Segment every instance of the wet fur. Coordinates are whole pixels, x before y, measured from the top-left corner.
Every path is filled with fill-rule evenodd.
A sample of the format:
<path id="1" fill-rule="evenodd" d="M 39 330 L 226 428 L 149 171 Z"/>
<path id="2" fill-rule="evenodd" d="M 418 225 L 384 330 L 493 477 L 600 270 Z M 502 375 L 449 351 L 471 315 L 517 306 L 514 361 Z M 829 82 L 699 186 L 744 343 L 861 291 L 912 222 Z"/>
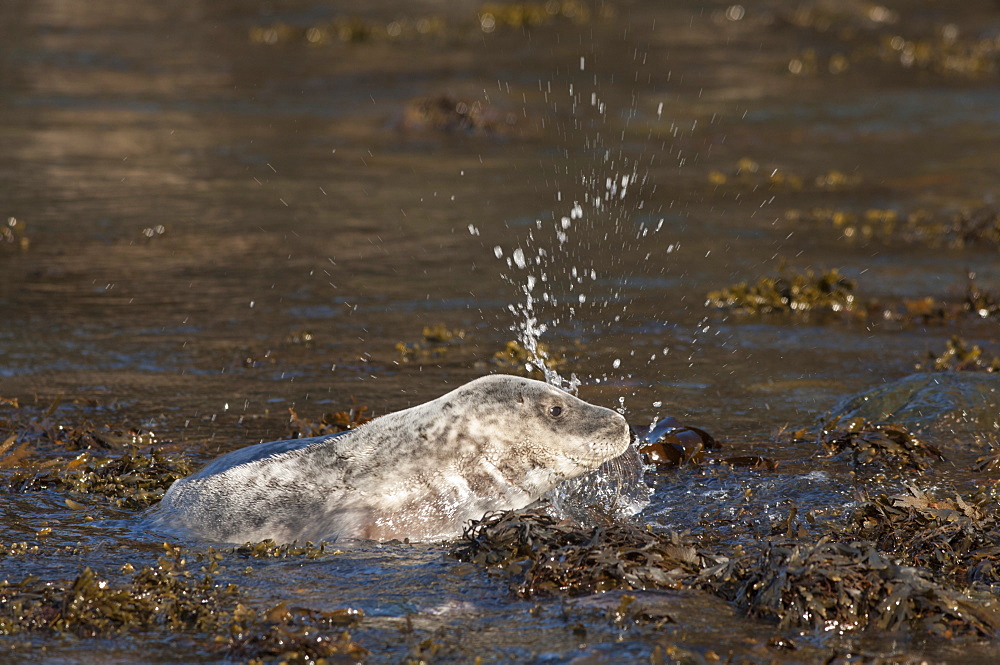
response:
<path id="1" fill-rule="evenodd" d="M 375 419 L 363 426 L 340 435 L 257 444 L 222 456 L 196 474 L 174 482 L 153 514 L 155 522 L 202 538 L 230 542 L 258 541 L 269 538 L 281 542 L 347 538 L 432 540 L 459 536 L 467 520 L 481 518 L 485 512 L 525 507 L 564 479 L 575 477 L 624 452 L 630 439 L 624 418 L 612 410 L 591 405 L 542 382 L 498 374 L 480 378 L 428 403 Z M 549 415 L 549 409 L 558 404 L 564 411 L 558 419 Z"/>

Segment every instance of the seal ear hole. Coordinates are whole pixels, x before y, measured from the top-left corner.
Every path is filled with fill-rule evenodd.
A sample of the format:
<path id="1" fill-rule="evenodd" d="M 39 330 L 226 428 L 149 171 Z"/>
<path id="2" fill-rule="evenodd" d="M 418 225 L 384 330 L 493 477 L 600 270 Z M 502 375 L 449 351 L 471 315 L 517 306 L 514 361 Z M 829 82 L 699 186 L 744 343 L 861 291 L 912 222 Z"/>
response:
<path id="1" fill-rule="evenodd" d="M 555 419 L 559 418 L 563 415 L 564 411 L 563 407 L 560 405 L 553 405 L 548 408 L 547 412 L 549 416 Z"/>

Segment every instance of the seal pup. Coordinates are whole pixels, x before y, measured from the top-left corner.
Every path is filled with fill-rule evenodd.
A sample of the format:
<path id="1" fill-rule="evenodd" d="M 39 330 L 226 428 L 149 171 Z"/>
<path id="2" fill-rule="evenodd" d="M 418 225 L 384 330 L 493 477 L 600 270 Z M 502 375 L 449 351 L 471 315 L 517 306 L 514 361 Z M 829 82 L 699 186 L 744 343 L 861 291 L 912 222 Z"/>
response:
<path id="1" fill-rule="evenodd" d="M 278 542 L 334 540 L 343 538 L 433 540 L 459 537 L 466 523 L 491 511 L 517 509 L 529 505 L 563 480 L 574 478 L 625 452 L 632 438 L 624 417 L 612 410 L 592 405 L 543 382 L 507 375 L 495 375 L 478 378 L 430 402 L 377 418 L 362 426 L 337 435 L 263 443 L 225 454 L 197 473 L 174 482 L 152 514 L 154 523 L 206 539 L 238 543 L 271 539 Z"/>

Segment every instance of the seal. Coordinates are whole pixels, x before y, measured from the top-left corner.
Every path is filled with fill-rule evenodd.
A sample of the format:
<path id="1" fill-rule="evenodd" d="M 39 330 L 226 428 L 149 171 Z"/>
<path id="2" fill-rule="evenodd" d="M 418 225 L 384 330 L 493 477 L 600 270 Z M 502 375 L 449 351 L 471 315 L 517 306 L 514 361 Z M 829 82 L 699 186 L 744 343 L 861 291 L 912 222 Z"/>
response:
<path id="1" fill-rule="evenodd" d="M 155 524 L 209 540 L 239 543 L 269 539 L 279 542 L 349 539 L 387 539 L 436 540 L 458 537 L 469 520 L 480 519 L 487 512 L 523 508 L 559 484 L 624 453 L 632 440 L 626 420 L 617 412 L 588 403 L 543 382 L 507 375 L 493 375 L 476 379 L 430 402 L 374 419 L 362 426 L 337 435 L 256 444 L 219 457 L 199 472 L 173 483 L 151 515 Z"/>

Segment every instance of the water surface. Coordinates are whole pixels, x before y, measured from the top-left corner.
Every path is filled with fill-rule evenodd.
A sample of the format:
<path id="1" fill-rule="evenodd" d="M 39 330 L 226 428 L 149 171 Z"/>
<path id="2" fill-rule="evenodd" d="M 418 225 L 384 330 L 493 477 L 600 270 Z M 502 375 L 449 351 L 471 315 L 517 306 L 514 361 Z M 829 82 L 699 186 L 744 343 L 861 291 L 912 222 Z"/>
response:
<path id="1" fill-rule="evenodd" d="M 892 326 L 840 317 L 740 317 L 706 309 L 705 293 L 779 269 L 837 269 L 858 282 L 858 296 L 893 303 L 912 298 L 960 299 L 970 271 L 986 289 L 1000 286 L 996 249 L 847 242 L 833 226 L 790 224 L 786 209 L 936 208 L 997 201 L 1000 93 L 995 67 L 975 77 L 863 58 L 885 28 L 862 2 L 829 11 L 837 31 L 799 26 L 800 3 L 775 1 L 740 8 L 725 2 L 633 2 L 596 6 L 585 21 L 559 17 L 535 28 L 483 27 L 475 4 L 376 2 L 360 10 L 311 2 L 110 2 L 79 4 L 41 0 L 3 3 L 0 16 L 0 219 L 15 218 L 31 245 L 0 245 L 0 395 L 40 410 L 57 398 L 93 401 L 66 416 L 145 426 L 199 461 L 253 442 L 288 437 L 288 408 L 311 418 L 362 403 L 380 414 L 422 402 L 495 368 L 490 358 L 523 328 L 528 296 L 550 347 L 568 359 L 559 372 L 582 378 L 581 397 L 610 406 L 622 405 L 634 425 L 668 414 L 708 429 L 739 453 L 784 425 L 807 426 L 846 395 L 904 376 L 955 332 L 996 350 L 996 322 L 968 318 L 941 326 Z M 451 559 L 439 545 L 364 545 L 318 561 L 247 562 L 228 556 L 227 573 L 259 607 L 285 599 L 313 608 L 357 607 L 368 616 L 352 633 L 377 662 L 398 662 L 429 636 L 447 645 L 441 659 L 525 662 L 648 660 L 656 645 L 683 644 L 696 660 L 712 651 L 746 661 L 808 661 L 842 647 L 821 635 L 805 635 L 802 652 L 753 651 L 776 631 L 711 597 L 677 594 L 677 623 L 664 630 L 610 623 L 605 612 L 557 600 L 519 601 L 497 580 Z M 52 527 L 47 545 L 85 543 L 86 554 L 0 560 L 2 578 L 72 579 L 84 565 L 103 572 L 154 561 L 161 544 L 132 526 L 136 512 L 96 504 L 72 511 L 58 491 L 4 495 L 0 541 L 35 541 L 39 527 Z M 706 514 L 733 512 L 747 485 L 758 489 L 751 510 L 763 533 L 792 500 L 804 506 L 847 505 L 854 494 L 841 480 L 810 477 L 814 447 L 789 444 L 765 452 L 783 463 L 777 474 L 737 473 L 717 487 L 689 469 L 659 479 L 646 519 L 665 528 L 693 529 Z M 220 659 L 169 637 L 79 640 L 37 636 L 6 638 L 13 658 L 29 662 L 194 662 Z M 964 39 L 996 37 L 1000 24 L 989 2 L 949 7 L 899 0 L 890 3 L 900 34 L 924 34 L 952 24 Z M 468 131 L 415 126 L 406 119 L 415 99 L 440 96 L 482 103 L 517 118 L 511 129 Z M 872 654 L 913 653 L 935 660 L 992 661 L 996 646 L 967 646 L 965 655 L 916 639 L 871 635 L 841 644 Z M 405 363 L 395 344 L 416 341 L 433 324 L 465 331 L 464 343 L 440 359 Z M 377 32 L 367 40 L 309 44 L 305 29 L 354 17 Z M 807 50 L 857 59 L 847 72 L 794 75 L 789 66 Z M 804 179 L 802 189 L 777 187 L 733 175 L 742 158 Z M 812 184 L 833 170 L 851 176 L 850 184 L 833 188 Z M 558 231 L 576 201 L 581 209 L 560 241 Z M 540 264 L 505 263 L 517 248 Z M 261 35 L 279 25 L 293 27 L 269 43 Z M 712 183 L 712 171 L 730 174 L 725 185 Z M 442 27 L 421 34 L 420 18 Z M 382 36 L 396 20 L 401 37 Z"/>

